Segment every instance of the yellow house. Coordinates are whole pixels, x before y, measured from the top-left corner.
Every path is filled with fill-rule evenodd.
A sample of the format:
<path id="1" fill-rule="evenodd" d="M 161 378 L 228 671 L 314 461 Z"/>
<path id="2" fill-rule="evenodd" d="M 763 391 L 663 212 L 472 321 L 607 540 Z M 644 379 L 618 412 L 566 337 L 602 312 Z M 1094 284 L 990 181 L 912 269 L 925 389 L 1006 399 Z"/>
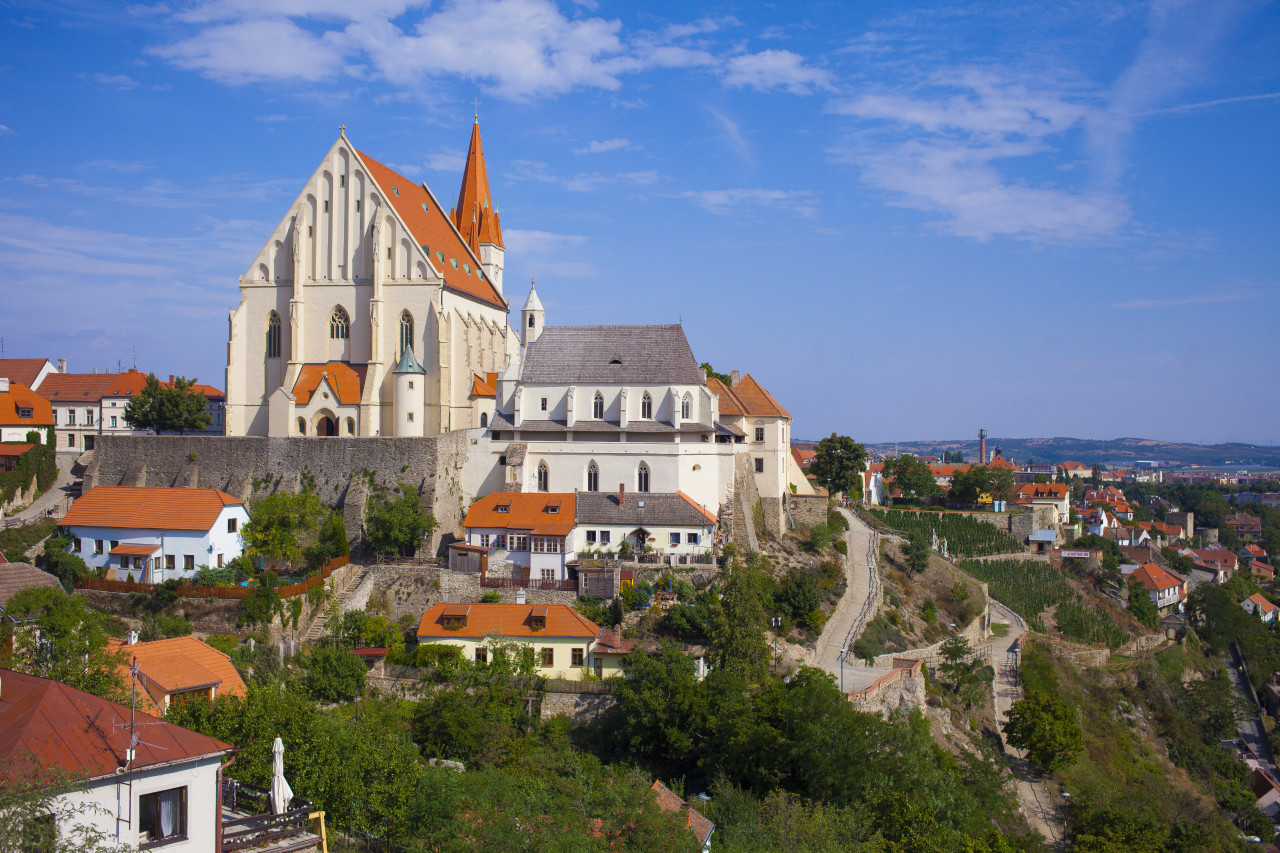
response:
<path id="1" fill-rule="evenodd" d="M 591 665 L 591 646 L 600 632 L 600 627 L 570 607 L 562 605 L 463 603 L 457 604 L 439 603 L 424 613 L 417 634 L 419 644 L 442 643 L 459 647 L 466 659 L 486 663 L 495 647 L 515 642 L 532 649 L 536 672 L 545 677 L 579 681 Z"/>

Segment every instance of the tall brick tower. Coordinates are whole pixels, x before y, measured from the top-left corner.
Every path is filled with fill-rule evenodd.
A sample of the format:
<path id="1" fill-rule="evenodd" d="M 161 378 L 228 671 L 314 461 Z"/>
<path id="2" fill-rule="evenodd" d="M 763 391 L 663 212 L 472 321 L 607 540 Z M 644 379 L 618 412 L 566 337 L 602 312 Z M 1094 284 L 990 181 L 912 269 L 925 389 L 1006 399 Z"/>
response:
<path id="1" fill-rule="evenodd" d="M 985 429 L 980 429 L 978 434 L 979 440 L 979 464 L 986 466 L 989 461 L 986 448 L 986 439 L 988 434 Z"/>

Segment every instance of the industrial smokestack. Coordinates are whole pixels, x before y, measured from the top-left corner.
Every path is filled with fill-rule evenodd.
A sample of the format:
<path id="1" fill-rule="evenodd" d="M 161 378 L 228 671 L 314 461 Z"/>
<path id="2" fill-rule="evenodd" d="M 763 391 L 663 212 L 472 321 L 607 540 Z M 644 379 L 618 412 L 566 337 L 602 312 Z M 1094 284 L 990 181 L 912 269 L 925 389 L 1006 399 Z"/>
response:
<path id="1" fill-rule="evenodd" d="M 988 464 L 989 461 L 987 456 L 986 443 L 986 439 L 988 434 L 985 429 L 979 429 L 979 463 L 984 466 Z"/>

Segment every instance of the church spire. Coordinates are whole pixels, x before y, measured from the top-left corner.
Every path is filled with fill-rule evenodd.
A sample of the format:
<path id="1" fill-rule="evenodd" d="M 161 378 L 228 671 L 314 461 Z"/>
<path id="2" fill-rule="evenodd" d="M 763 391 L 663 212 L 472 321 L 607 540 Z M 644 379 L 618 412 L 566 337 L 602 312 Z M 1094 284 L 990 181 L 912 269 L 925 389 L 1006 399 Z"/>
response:
<path id="1" fill-rule="evenodd" d="M 473 125 L 470 144 L 457 205 L 453 212 L 454 223 L 468 245 L 490 244 L 504 250 L 499 219 L 492 205 L 477 116 Z"/>

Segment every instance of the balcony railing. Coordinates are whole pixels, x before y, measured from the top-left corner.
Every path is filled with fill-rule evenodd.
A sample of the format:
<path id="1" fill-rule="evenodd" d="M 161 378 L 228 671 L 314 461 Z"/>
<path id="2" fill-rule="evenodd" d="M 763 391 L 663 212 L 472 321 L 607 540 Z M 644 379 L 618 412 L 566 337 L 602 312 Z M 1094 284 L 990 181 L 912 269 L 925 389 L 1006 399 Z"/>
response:
<path id="1" fill-rule="evenodd" d="M 310 816 L 315 812 L 312 803 L 296 795 L 290 802 L 288 810 L 278 815 L 273 813 L 269 791 L 224 777 L 222 782 L 223 804 L 222 838 L 221 853 L 226 853 L 273 844 L 285 839 L 310 834 Z M 226 820 L 227 813 L 246 815 Z"/>
<path id="2" fill-rule="evenodd" d="M 480 578 L 480 585 L 484 588 L 507 589 L 519 589 L 565 591 L 573 592 L 577 591 L 577 582 L 569 579 L 561 580 L 552 580 L 485 577 Z"/>

